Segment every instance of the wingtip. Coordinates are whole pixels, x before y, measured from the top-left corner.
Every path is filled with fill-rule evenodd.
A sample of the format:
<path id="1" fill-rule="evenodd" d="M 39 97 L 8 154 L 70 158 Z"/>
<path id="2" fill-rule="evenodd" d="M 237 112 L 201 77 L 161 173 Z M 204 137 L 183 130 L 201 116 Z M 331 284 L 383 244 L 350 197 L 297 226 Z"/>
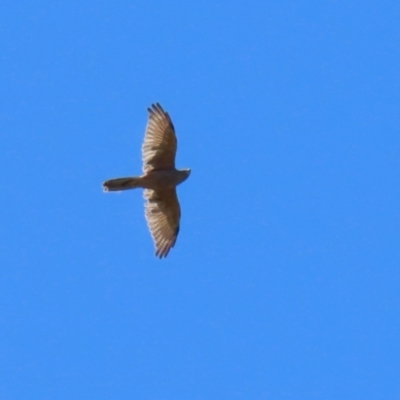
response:
<path id="1" fill-rule="evenodd" d="M 167 254 L 161 253 L 163 252 L 156 251 L 155 254 L 156 257 L 161 260 L 161 259 L 166 258 Z"/>
<path id="2" fill-rule="evenodd" d="M 166 248 L 165 246 L 158 249 L 156 249 L 155 256 L 159 258 L 159 259 L 166 258 L 168 255 L 170 251 L 173 246 L 167 247 Z"/>
<path id="3" fill-rule="evenodd" d="M 160 112 L 164 113 L 165 112 L 163 108 L 159 102 L 154 102 L 156 103 L 152 103 L 150 107 L 147 109 L 149 113 Z"/>

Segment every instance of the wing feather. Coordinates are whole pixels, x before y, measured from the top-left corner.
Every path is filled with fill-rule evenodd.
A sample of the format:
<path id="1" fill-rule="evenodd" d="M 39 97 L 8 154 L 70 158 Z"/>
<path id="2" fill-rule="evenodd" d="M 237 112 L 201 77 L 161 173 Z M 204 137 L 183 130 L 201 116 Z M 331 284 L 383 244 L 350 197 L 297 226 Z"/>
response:
<path id="1" fill-rule="evenodd" d="M 144 192 L 144 197 L 147 201 L 145 207 L 145 212 L 147 223 L 155 245 L 157 257 L 162 258 L 167 256 L 171 248 L 175 245 L 179 231 L 180 219 L 181 214 L 179 202 L 175 188 L 159 190 L 146 189 Z"/>
<path id="2" fill-rule="evenodd" d="M 148 172 L 154 169 L 170 169 L 175 168 L 175 159 L 177 148 L 177 141 L 173 124 L 168 113 L 164 111 L 160 104 L 158 102 L 148 109 L 149 117 L 145 133 L 145 136 L 142 148 L 143 171 Z"/>

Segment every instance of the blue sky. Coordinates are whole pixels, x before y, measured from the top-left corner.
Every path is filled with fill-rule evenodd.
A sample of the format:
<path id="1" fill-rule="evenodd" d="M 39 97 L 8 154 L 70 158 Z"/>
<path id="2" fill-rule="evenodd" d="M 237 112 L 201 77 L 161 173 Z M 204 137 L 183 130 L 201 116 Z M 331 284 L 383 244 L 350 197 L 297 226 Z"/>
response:
<path id="1" fill-rule="evenodd" d="M 0 217 L 0 399 L 208 399 L 400 399 L 400 301 L 399 76 L 400 4 L 396 1 L 154 1 L 3 1 L 0 6 L 0 126 L 2 150 L 0 177 L 3 184 Z M 177 166 L 193 168 L 190 178 L 178 189 L 182 210 L 180 237 L 167 259 L 157 260 L 144 218 L 142 192 L 102 193 L 101 183 L 108 178 L 138 174 L 141 170 L 140 150 L 147 118 L 146 107 L 158 100 L 173 117 L 179 143 Z"/>

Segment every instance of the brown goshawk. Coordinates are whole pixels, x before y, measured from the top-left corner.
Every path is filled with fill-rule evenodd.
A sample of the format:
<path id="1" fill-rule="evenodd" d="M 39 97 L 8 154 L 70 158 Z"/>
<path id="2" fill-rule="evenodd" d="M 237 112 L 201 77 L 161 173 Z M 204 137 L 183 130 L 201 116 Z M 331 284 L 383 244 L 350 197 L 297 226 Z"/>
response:
<path id="1" fill-rule="evenodd" d="M 176 186 L 183 182 L 189 177 L 191 170 L 187 169 L 179 170 L 175 168 L 175 159 L 177 148 L 177 141 L 173 124 L 168 113 L 164 111 L 160 104 L 156 103 L 148 109 L 149 117 L 142 147 L 143 175 L 135 177 L 120 178 L 108 180 L 103 183 L 104 191 L 119 191 L 137 188 L 144 188 L 145 208 L 145 215 L 156 249 L 156 255 L 160 258 L 167 256 L 171 248 L 175 245 L 179 231 L 181 212 L 176 190 Z"/>

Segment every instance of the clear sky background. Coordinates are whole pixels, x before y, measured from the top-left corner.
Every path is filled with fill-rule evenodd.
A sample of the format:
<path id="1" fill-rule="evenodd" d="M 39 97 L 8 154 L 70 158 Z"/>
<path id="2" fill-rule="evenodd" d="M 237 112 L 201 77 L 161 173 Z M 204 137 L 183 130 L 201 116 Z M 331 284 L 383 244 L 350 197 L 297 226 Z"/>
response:
<path id="1" fill-rule="evenodd" d="M 0 124 L 1 145 L 0 278 L 0 399 L 97 399 L 184 400 L 243 399 L 400 399 L 400 188 L 400 122 L 400 3 L 396 1 L 250 1 L 19 1 L 3 0 L 0 5 Z M 103 194 L 101 184 L 105 179 L 141 173 L 141 147 L 149 104 L 159 101 L 173 118 L 179 141 L 177 167 L 192 167 L 191 177 L 178 189 L 182 210 L 181 232 L 176 245 L 166 260 L 157 260 L 146 224 L 141 191 Z"/>

